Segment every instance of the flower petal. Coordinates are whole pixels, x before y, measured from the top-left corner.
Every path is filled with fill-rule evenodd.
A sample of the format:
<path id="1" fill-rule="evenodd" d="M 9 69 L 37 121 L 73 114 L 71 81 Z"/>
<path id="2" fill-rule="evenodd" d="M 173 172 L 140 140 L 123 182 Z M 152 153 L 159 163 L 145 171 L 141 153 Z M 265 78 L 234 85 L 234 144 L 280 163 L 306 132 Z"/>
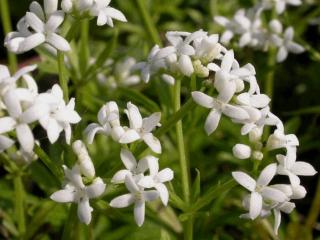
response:
<path id="1" fill-rule="evenodd" d="M 112 200 L 111 199 L 110 205 L 111 207 L 116 208 L 122 208 L 127 207 L 132 204 L 135 200 L 133 194 L 129 193 L 117 197 Z"/>
<path id="2" fill-rule="evenodd" d="M 165 206 L 167 206 L 169 198 L 169 193 L 167 188 L 164 184 L 160 183 L 158 185 L 157 183 L 155 187 L 159 194 L 159 196 L 162 202 Z"/>
<path id="3" fill-rule="evenodd" d="M 262 208 L 262 206 L 263 200 L 262 202 L 262 197 L 259 193 L 255 192 L 252 192 L 250 198 L 250 205 L 249 214 L 251 219 L 253 220 L 259 216 L 261 212 Z"/>
<path id="4" fill-rule="evenodd" d="M 170 181 L 172 180 L 174 176 L 174 172 L 169 168 L 166 168 L 162 170 L 157 174 L 157 180 L 162 183 L 165 182 Z"/>
<path id="5" fill-rule="evenodd" d="M 300 161 L 296 161 L 291 168 L 292 173 L 297 174 L 295 175 L 306 176 L 312 176 L 316 174 L 317 172 L 312 165 L 306 162 Z"/>
<path id="6" fill-rule="evenodd" d="M 195 102 L 201 106 L 208 108 L 212 108 L 214 106 L 214 102 L 213 98 L 199 91 L 195 91 L 193 92 L 192 93 L 192 97 Z"/>
<path id="7" fill-rule="evenodd" d="M 16 122 L 14 118 L 8 117 L 3 117 L 1 118 L 0 119 L 0 134 L 12 131 L 15 127 L 16 126 Z"/>
<path id="8" fill-rule="evenodd" d="M 134 216 L 136 224 L 140 227 L 142 226 L 144 221 L 145 215 L 145 202 L 143 201 L 138 201 L 135 203 L 134 210 Z"/>
<path id="9" fill-rule="evenodd" d="M 106 185 L 100 177 L 98 177 L 94 179 L 93 183 L 86 187 L 86 191 L 87 195 L 90 199 L 92 198 L 96 198 L 102 195 L 105 190 L 106 186 Z"/>
<path id="10" fill-rule="evenodd" d="M 143 119 L 142 127 L 144 132 L 150 132 L 157 126 L 158 126 L 159 123 L 161 118 L 161 113 L 159 112 L 155 112 L 157 113 L 154 113 L 148 117 Z"/>
<path id="11" fill-rule="evenodd" d="M 73 189 L 62 189 L 64 190 L 60 190 L 53 193 L 50 197 L 52 200 L 61 203 L 74 202 L 75 200 L 75 191 L 74 193 Z"/>
<path id="12" fill-rule="evenodd" d="M 93 211 L 93 207 L 92 209 L 89 203 L 89 199 L 87 198 L 82 198 L 78 204 L 78 207 L 77 212 L 79 220 L 87 225 L 91 222 L 91 218 L 92 218 L 91 212 Z"/>
<path id="13" fill-rule="evenodd" d="M 144 134 L 142 138 L 143 138 L 144 142 L 149 146 L 152 151 L 158 154 L 160 154 L 162 151 L 161 144 L 158 138 L 157 138 L 151 133 L 148 133 Z"/>
<path id="14" fill-rule="evenodd" d="M 247 174 L 243 172 L 237 171 L 236 172 L 232 172 L 232 175 L 235 180 L 241 185 L 247 189 L 252 192 L 256 187 L 256 181 L 251 177 Z"/>
<path id="15" fill-rule="evenodd" d="M 25 151 L 29 153 L 32 152 L 34 145 L 34 137 L 32 132 L 30 128 L 27 124 L 20 124 L 16 126 L 16 131 L 18 140 L 21 146 Z"/>
<path id="16" fill-rule="evenodd" d="M 261 186 L 267 186 L 271 181 L 275 175 L 277 170 L 277 164 L 275 163 L 271 164 L 270 164 L 263 169 L 259 176 L 257 180 L 257 184 Z"/>
<path id="17" fill-rule="evenodd" d="M 47 33 L 46 41 L 50 44 L 57 49 L 61 51 L 66 52 L 71 50 L 71 48 L 67 40 L 62 37 L 59 35 L 55 33 L 49 33 L 48 35 Z"/>
<path id="18" fill-rule="evenodd" d="M 121 150 L 120 157 L 123 163 L 128 170 L 133 171 L 135 170 L 137 166 L 137 162 L 134 156 L 129 150 L 122 148 Z"/>
<path id="19" fill-rule="evenodd" d="M 206 117 L 205 125 L 204 127 L 207 134 L 208 135 L 209 135 L 214 132 L 217 128 L 219 124 L 221 116 L 221 112 L 217 110 L 213 109 L 214 110 L 211 110 L 207 118 Z"/>
<path id="20" fill-rule="evenodd" d="M 124 183 L 126 175 L 128 174 L 132 174 L 131 173 L 129 170 L 125 169 L 121 170 L 120 170 L 115 173 L 111 180 L 111 183 L 117 184 L 122 183 Z"/>

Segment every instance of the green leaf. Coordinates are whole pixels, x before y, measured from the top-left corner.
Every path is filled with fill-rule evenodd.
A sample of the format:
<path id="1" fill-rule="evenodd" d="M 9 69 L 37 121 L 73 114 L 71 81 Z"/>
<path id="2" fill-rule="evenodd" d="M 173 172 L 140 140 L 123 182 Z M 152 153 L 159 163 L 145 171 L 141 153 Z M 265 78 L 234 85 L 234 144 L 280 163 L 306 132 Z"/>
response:
<path id="1" fill-rule="evenodd" d="M 192 190 L 193 196 L 192 196 L 195 201 L 198 197 L 199 197 L 201 189 L 200 186 L 201 188 L 200 184 L 201 186 L 200 171 L 197 169 L 195 169 L 195 170 L 197 174 L 195 179 L 193 183 Z"/>

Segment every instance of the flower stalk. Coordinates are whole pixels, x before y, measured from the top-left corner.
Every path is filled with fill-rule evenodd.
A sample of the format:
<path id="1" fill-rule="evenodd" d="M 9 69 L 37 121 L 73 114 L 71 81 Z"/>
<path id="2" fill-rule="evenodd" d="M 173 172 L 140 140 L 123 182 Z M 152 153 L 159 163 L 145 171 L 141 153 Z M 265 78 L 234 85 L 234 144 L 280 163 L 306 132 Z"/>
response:
<path id="1" fill-rule="evenodd" d="M 10 31 L 11 33 L 12 29 L 10 17 L 10 11 L 8 3 L 8 0 L 1 0 L 0 3 L 1 18 L 4 34 L 7 35 Z M 8 56 L 8 60 L 11 72 L 15 72 L 17 69 L 17 56 L 9 51 L 7 52 Z"/>
<path id="2" fill-rule="evenodd" d="M 180 119 L 176 124 L 177 146 L 178 144 L 179 157 L 181 173 L 181 177 L 183 192 L 184 201 L 185 201 L 187 205 L 190 203 L 190 174 L 188 161 L 186 156 L 184 139 L 182 122 Z M 180 94 L 181 92 L 181 80 L 179 77 L 176 81 L 174 88 L 174 111 L 177 112 L 180 110 L 181 104 L 181 98 Z M 191 215 L 185 224 L 184 235 L 184 239 L 192 240 L 193 238 L 193 219 Z"/>
<path id="3" fill-rule="evenodd" d="M 21 175 L 20 172 L 14 177 L 15 201 L 15 212 L 17 220 L 18 228 L 20 239 L 22 239 L 26 231 L 25 221 L 24 206 L 24 188 Z"/>
<path id="4" fill-rule="evenodd" d="M 67 103 L 69 100 L 68 85 L 68 81 L 65 74 L 64 56 L 64 53 L 60 51 L 58 51 L 58 57 L 57 55 L 58 61 L 59 78 L 59 82 L 63 92 L 64 99 Z"/>

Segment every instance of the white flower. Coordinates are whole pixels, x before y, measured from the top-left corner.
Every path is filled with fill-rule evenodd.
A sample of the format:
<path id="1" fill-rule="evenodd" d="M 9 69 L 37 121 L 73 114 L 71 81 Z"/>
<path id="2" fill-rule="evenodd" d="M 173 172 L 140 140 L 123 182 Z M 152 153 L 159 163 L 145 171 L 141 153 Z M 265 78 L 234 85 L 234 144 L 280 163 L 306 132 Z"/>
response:
<path id="1" fill-rule="evenodd" d="M 160 142 L 151 132 L 158 126 L 160 126 L 161 112 L 154 113 L 148 117 L 142 119 L 139 109 L 133 104 L 130 101 L 127 105 L 125 112 L 129 120 L 130 126 L 126 131 L 120 138 L 119 142 L 123 144 L 131 143 L 137 140 L 141 139 L 150 147 L 153 152 L 160 154 L 161 152 L 161 146 Z"/>
<path id="2" fill-rule="evenodd" d="M 306 162 L 300 161 L 296 161 L 296 156 L 295 152 L 292 154 L 288 154 L 285 156 L 281 154 L 276 155 L 276 157 L 280 165 L 278 165 L 277 173 L 281 175 L 286 175 L 289 177 L 290 181 L 293 186 L 296 186 L 300 184 L 300 180 L 298 176 L 312 176 L 316 174 L 317 172 L 313 167 L 312 165 Z"/>
<path id="3" fill-rule="evenodd" d="M 134 217 L 136 222 L 138 226 L 142 226 L 145 216 L 145 202 L 152 201 L 159 197 L 159 195 L 157 191 L 153 190 L 148 191 L 144 191 L 143 188 L 139 187 L 136 183 L 133 177 L 129 174 L 125 176 L 125 184 L 130 193 L 119 196 L 115 198 L 110 202 L 110 206 L 116 208 L 122 208 L 127 207 L 132 204 L 134 204 Z"/>
<path id="4" fill-rule="evenodd" d="M 150 174 L 151 175 L 142 177 L 138 182 L 138 185 L 145 188 L 155 188 L 158 192 L 161 200 L 165 206 L 167 205 L 169 198 L 169 194 L 167 189 L 164 183 L 172 180 L 174 176 L 174 172 L 169 168 L 162 169 L 159 173 L 159 165 L 158 161 L 148 161 L 150 173 Z"/>
<path id="5" fill-rule="evenodd" d="M 50 91 L 40 94 L 39 95 L 36 100 L 37 103 L 46 103 L 49 107 L 48 113 L 40 118 L 39 121 L 41 125 L 47 132 L 48 137 L 50 142 L 52 143 L 56 142 L 61 132 L 65 131 L 66 142 L 70 145 L 71 135 L 71 124 L 75 124 L 79 122 L 81 118 L 78 113 L 74 110 L 75 106 L 75 100 L 73 97 L 66 106 L 66 104 L 63 99 L 63 93 L 59 85 L 55 84 Z"/>
<path id="6" fill-rule="evenodd" d="M 285 31 L 281 43 L 277 46 L 279 47 L 277 55 L 277 62 L 281 62 L 285 60 L 287 58 L 288 52 L 291 52 L 297 54 L 304 52 L 304 50 L 303 46 L 302 46 L 297 43 L 293 42 L 294 33 L 294 29 L 292 27 L 288 27 Z"/>
<path id="7" fill-rule="evenodd" d="M 120 157 L 126 169 L 119 170 L 119 171 L 115 173 L 111 180 L 111 182 L 116 184 L 123 183 L 125 180 L 126 175 L 130 174 L 131 175 L 135 178 L 136 177 L 140 178 L 143 173 L 150 167 L 148 166 L 152 166 L 158 162 L 158 159 L 152 156 L 147 156 L 143 158 L 137 162 L 134 156 L 129 150 L 125 149 L 121 149 Z"/>
<path id="8" fill-rule="evenodd" d="M 146 62 L 140 62 L 136 64 L 133 68 L 134 69 L 132 70 L 137 69 L 141 70 L 141 74 L 142 80 L 146 83 L 150 82 L 149 81 L 151 76 L 159 70 L 159 69 L 166 68 L 166 65 L 165 58 L 173 54 L 175 50 L 173 47 L 168 47 L 161 49 L 160 49 L 158 45 L 155 45 L 151 50 L 149 54 Z"/>
<path id="9" fill-rule="evenodd" d="M 25 100 L 29 100 L 32 101 L 32 94 L 29 93 L 27 89 L 10 89 L 5 93 L 4 98 L 4 103 L 9 116 L 0 118 L 0 134 L 6 133 L 11 131 L 15 129 L 17 136 L 19 142 L 24 151 L 28 152 L 32 152 L 34 145 L 34 137 L 30 127 L 28 124 L 34 122 L 45 115 L 47 110 L 46 106 L 43 104 L 36 104 L 24 111 L 21 102 Z M 9 145 L 10 142 L 6 137 L 2 139 L 4 142 L 4 146 Z"/>
<path id="10" fill-rule="evenodd" d="M 251 155 L 251 149 L 248 145 L 242 144 L 237 144 L 233 147 L 232 152 L 233 150 L 233 155 L 238 158 L 241 159 L 246 159 L 250 157 Z"/>
<path id="11" fill-rule="evenodd" d="M 93 0 L 62 0 L 61 3 L 61 7 L 64 12 L 68 13 L 72 13 L 72 12 L 79 15 L 83 14 L 85 12 L 89 11 L 93 4 Z"/>
<path id="12" fill-rule="evenodd" d="M 91 213 L 93 210 L 90 205 L 89 200 L 93 198 L 96 198 L 102 195 L 104 191 L 106 186 L 103 182 L 101 178 L 98 177 L 94 179 L 90 185 L 84 185 L 80 171 L 79 165 L 75 165 L 70 171 L 65 165 L 64 169 L 66 184 L 63 189 L 56 192 L 49 197 L 54 201 L 62 203 L 74 202 L 78 204 L 78 217 L 80 221 L 88 225 L 91 221 Z"/>
<path id="13" fill-rule="evenodd" d="M 78 158 L 78 162 L 80 169 L 81 173 L 88 178 L 91 179 L 95 176 L 95 169 L 91 159 L 88 153 L 87 149 L 85 145 L 81 140 L 76 140 L 72 145 L 73 150 L 75 154 L 76 154 Z"/>
<path id="14" fill-rule="evenodd" d="M 14 143 L 15 142 L 6 136 L 1 134 L 0 135 L 0 153 L 1 153 L 12 146 Z M 0 124 L 2 120 L 1 119 L 0 117 Z"/>
<path id="15" fill-rule="evenodd" d="M 286 148 L 287 150 L 291 148 L 295 149 L 298 145 L 299 147 L 299 142 L 296 136 L 297 135 L 291 134 L 285 135 L 283 131 L 284 130 L 276 129 L 273 134 L 269 136 L 267 143 L 267 148 L 270 150 L 272 150 L 280 148 Z"/>
<path id="16" fill-rule="evenodd" d="M 251 192 L 249 203 L 249 215 L 251 219 L 255 219 L 257 217 L 261 214 L 263 204 L 263 200 L 269 200 L 281 203 L 287 200 L 287 196 L 281 191 L 268 185 L 276 174 L 277 166 L 276 164 L 271 164 L 264 168 L 256 181 L 251 177 L 245 173 L 240 171 L 232 172 L 233 178 L 241 185 Z"/>
<path id="17" fill-rule="evenodd" d="M 20 69 L 12 76 L 10 74 L 8 67 L 4 65 L 0 65 L 0 109 L 5 107 L 2 101 L 2 99 L 5 93 L 10 89 L 14 89 L 17 87 L 17 83 L 20 78 L 22 78 L 29 90 L 34 92 L 37 94 L 38 91 L 36 82 L 35 81 L 29 74 L 31 72 L 35 70 L 37 66 L 38 65 L 32 65 L 24 67 Z"/>
<path id="18" fill-rule="evenodd" d="M 58 28 L 64 20 L 64 13 L 61 11 L 57 11 L 58 0 L 44 0 L 44 11 L 42 8 L 37 2 L 32 2 L 30 5 L 30 12 L 27 12 L 25 16 L 18 25 L 18 32 L 9 33 L 5 41 L 5 46 L 11 51 L 17 53 L 22 53 L 30 50 L 44 43 L 47 43 L 58 50 L 63 51 L 70 51 L 70 45 L 64 38 L 57 34 Z"/>
<path id="19" fill-rule="evenodd" d="M 225 99 L 223 98 L 225 97 L 220 95 L 216 98 L 211 97 L 203 93 L 198 91 L 194 91 L 193 93 L 192 91 L 192 97 L 195 102 L 201 106 L 211 109 L 211 110 L 206 120 L 205 125 L 205 130 L 208 135 L 209 135 L 215 131 L 218 126 L 222 113 L 227 116 L 233 119 L 243 120 L 249 117 L 248 113 L 240 107 L 229 104 L 228 103 L 231 97 L 229 99 Z"/>
<path id="20" fill-rule="evenodd" d="M 194 58 L 196 59 L 200 59 L 203 64 L 209 63 L 215 59 L 219 58 L 222 50 L 223 50 L 223 46 L 219 43 L 218 42 L 219 38 L 219 34 L 213 34 L 209 36 L 204 36 L 200 38 L 198 38 L 193 41 L 193 45 L 195 50 Z"/>
<path id="21" fill-rule="evenodd" d="M 133 69 L 134 71 L 134 66 L 136 66 L 136 61 L 133 57 L 128 57 L 122 61 L 116 63 L 114 67 L 114 71 L 112 76 L 105 77 L 104 74 L 99 74 L 100 82 L 105 82 L 109 87 L 114 88 L 124 86 L 130 86 L 138 84 L 140 81 L 140 77 L 137 75 L 132 74 Z"/>
<path id="22" fill-rule="evenodd" d="M 286 5 L 298 6 L 302 4 L 301 0 L 268 0 L 264 0 L 261 2 L 261 6 L 266 9 L 269 9 L 273 7 L 274 6 L 276 10 L 277 14 L 281 14 L 285 11 L 286 7 Z"/>
<path id="23" fill-rule="evenodd" d="M 90 9 L 90 14 L 97 17 L 97 26 L 101 26 L 106 24 L 113 28 L 113 19 L 115 19 L 123 22 L 127 22 L 127 20 L 123 13 L 116 9 L 109 6 L 111 0 L 94 0 L 93 6 Z"/>
<path id="24" fill-rule="evenodd" d="M 119 141 L 120 137 L 124 134 L 124 129 L 120 126 L 119 111 L 117 103 L 113 101 L 111 101 L 106 103 L 106 104 L 102 106 L 98 113 L 98 123 L 93 123 L 89 124 L 85 130 L 85 135 L 86 133 L 88 144 L 92 144 L 93 141 L 96 134 L 99 133 L 103 134 L 107 136 L 111 135 L 115 141 Z"/>
<path id="25" fill-rule="evenodd" d="M 234 92 L 242 91 L 244 87 L 243 85 L 243 81 L 250 81 L 248 78 L 254 75 L 256 71 L 252 71 L 245 66 L 240 68 L 238 63 L 234 58 L 234 54 L 233 50 L 231 50 L 226 52 L 222 59 L 220 68 L 216 63 L 209 63 L 207 67 L 210 71 L 216 71 L 214 83 L 214 87 L 215 87 L 221 96 L 222 94 L 224 98 L 229 99 L 236 93 Z M 239 84 L 242 85 L 239 89 Z"/>

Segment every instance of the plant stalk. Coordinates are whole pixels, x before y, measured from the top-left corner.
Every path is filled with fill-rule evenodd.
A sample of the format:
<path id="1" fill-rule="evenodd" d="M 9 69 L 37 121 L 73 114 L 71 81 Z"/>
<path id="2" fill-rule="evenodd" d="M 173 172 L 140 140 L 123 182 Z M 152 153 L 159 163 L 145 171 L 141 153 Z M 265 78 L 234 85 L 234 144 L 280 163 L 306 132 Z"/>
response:
<path id="1" fill-rule="evenodd" d="M 10 32 L 12 31 L 12 27 L 11 23 L 10 12 L 8 1 L 9 0 L 1 0 L 0 3 L 1 14 L 1 18 L 3 29 L 4 35 L 6 35 Z M 12 73 L 16 71 L 17 71 L 18 66 L 17 63 L 17 59 L 16 55 L 8 51 L 7 50 L 9 66 L 10 70 Z"/>
<path id="2" fill-rule="evenodd" d="M 59 79 L 60 85 L 62 89 L 64 98 L 64 99 L 67 103 L 69 101 L 68 84 L 68 80 L 65 74 L 64 56 L 64 53 L 60 51 L 58 51 L 58 57 L 57 55 L 58 61 Z"/>
<path id="3" fill-rule="evenodd" d="M 190 203 L 190 174 L 188 161 L 186 156 L 184 139 L 182 122 L 180 119 L 176 124 L 176 129 L 177 141 L 179 156 L 180 165 L 181 173 L 181 177 L 183 192 L 184 201 L 185 201 L 188 206 Z M 181 95 L 180 97 L 181 89 L 181 79 L 177 78 L 174 88 L 174 111 L 175 113 L 179 111 L 181 107 Z M 193 238 L 193 218 L 191 215 L 184 225 L 184 239 L 187 240 L 192 240 Z"/>
<path id="4" fill-rule="evenodd" d="M 141 16 L 144 24 L 154 44 L 156 44 L 162 47 L 162 44 L 160 39 L 159 34 L 148 11 L 146 6 L 144 0 L 135 0 L 136 2 L 139 13 Z"/>
<path id="5" fill-rule="evenodd" d="M 15 199 L 15 212 L 17 220 L 18 226 L 19 235 L 20 239 L 23 239 L 23 237 L 26 231 L 25 223 L 24 204 L 24 188 L 21 176 L 19 172 L 14 178 Z"/>

